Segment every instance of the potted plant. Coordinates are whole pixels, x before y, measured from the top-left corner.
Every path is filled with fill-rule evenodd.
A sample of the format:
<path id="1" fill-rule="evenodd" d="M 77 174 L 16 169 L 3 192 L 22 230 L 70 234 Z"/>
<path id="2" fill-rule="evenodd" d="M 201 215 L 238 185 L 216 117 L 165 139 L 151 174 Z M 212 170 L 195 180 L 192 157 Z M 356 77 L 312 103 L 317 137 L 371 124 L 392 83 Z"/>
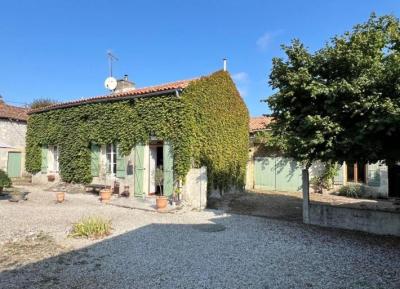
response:
<path id="1" fill-rule="evenodd" d="M 112 192 L 111 188 L 107 188 L 100 190 L 100 198 L 102 202 L 108 202 L 110 200 Z"/>
<path id="2" fill-rule="evenodd" d="M 11 187 L 12 183 L 10 178 L 8 177 L 7 173 L 6 173 L 2 170 L 0 170 L 0 195 L 3 191 L 3 188 L 6 188 Z"/>
<path id="3" fill-rule="evenodd" d="M 167 206 L 168 200 L 168 198 L 167 197 L 163 195 L 163 189 L 164 173 L 162 168 L 160 167 L 155 169 L 155 181 L 160 190 L 160 195 L 156 197 L 156 205 L 157 209 L 163 209 Z"/>
<path id="4" fill-rule="evenodd" d="M 56 199 L 58 203 L 60 203 L 64 202 L 65 198 L 65 192 L 56 192 Z"/>

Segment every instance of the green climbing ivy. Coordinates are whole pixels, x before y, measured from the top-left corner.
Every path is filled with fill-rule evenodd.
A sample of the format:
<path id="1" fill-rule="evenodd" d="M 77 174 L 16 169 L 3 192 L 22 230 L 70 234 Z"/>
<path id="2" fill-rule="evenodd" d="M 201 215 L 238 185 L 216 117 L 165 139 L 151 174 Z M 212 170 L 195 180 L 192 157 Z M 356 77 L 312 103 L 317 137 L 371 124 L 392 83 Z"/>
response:
<path id="1" fill-rule="evenodd" d="M 124 154 L 128 154 L 137 143 L 148 141 L 150 134 L 155 134 L 158 138 L 170 141 L 174 148 L 174 173 L 176 178 L 183 180 L 192 165 L 197 166 L 206 165 L 208 169 L 209 184 L 217 188 L 224 189 L 231 185 L 243 186 L 248 146 L 248 111 L 228 73 L 219 71 L 211 75 L 191 82 L 179 97 L 166 95 L 130 100 L 86 104 L 74 107 L 31 114 L 28 121 L 26 157 L 26 170 L 34 174 L 41 170 L 41 145 L 60 145 L 60 171 L 62 179 L 67 182 L 89 183 L 92 179 L 90 167 L 90 143 L 104 144 L 118 142 Z"/>

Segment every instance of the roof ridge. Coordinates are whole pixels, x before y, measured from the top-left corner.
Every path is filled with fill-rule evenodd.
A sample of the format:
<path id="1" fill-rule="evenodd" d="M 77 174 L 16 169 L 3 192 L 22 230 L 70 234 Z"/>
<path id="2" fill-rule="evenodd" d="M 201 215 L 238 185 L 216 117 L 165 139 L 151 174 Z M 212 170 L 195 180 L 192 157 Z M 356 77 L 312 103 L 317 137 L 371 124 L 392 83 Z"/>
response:
<path id="1" fill-rule="evenodd" d="M 119 92 L 112 93 L 104 95 L 93 96 L 59 103 L 45 107 L 36 109 L 29 110 L 28 113 L 29 114 L 41 112 L 68 107 L 81 105 L 98 101 L 108 100 L 112 101 L 129 96 L 139 96 L 154 93 L 166 91 L 176 89 L 181 89 L 186 88 L 189 83 L 196 80 L 200 79 L 202 77 L 195 77 L 195 78 L 173 81 L 160 84 L 156 85 L 146 86 L 141 88 L 131 89 Z"/>

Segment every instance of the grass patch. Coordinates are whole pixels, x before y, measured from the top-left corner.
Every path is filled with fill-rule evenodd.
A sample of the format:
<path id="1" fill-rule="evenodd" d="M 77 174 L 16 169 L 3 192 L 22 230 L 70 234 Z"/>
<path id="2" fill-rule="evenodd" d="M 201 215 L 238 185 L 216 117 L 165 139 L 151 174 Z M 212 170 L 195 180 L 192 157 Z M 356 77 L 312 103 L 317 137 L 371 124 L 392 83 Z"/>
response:
<path id="1" fill-rule="evenodd" d="M 111 234 L 112 227 L 111 226 L 111 221 L 100 217 L 86 217 L 75 223 L 74 222 L 71 232 L 68 236 L 75 238 L 80 238 L 97 239 L 105 237 Z"/>

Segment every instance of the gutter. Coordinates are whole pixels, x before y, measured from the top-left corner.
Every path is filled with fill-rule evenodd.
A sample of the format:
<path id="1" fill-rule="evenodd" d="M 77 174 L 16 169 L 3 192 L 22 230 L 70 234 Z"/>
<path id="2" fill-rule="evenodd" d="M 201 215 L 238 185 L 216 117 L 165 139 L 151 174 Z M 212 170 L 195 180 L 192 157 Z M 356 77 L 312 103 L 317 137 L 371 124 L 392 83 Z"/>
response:
<path id="1" fill-rule="evenodd" d="M 166 90 L 147 93 L 136 95 L 132 95 L 117 97 L 113 98 L 112 95 L 91 99 L 85 101 L 72 103 L 68 103 L 57 105 L 54 107 L 50 107 L 32 111 L 27 113 L 28 115 L 55 110 L 74 107 L 88 104 L 105 102 L 109 102 L 125 100 L 141 98 L 157 96 L 161 95 L 174 94 L 178 98 L 180 97 L 180 93 L 184 90 L 180 89 L 173 88 L 175 89 L 168 89 Z"/>

